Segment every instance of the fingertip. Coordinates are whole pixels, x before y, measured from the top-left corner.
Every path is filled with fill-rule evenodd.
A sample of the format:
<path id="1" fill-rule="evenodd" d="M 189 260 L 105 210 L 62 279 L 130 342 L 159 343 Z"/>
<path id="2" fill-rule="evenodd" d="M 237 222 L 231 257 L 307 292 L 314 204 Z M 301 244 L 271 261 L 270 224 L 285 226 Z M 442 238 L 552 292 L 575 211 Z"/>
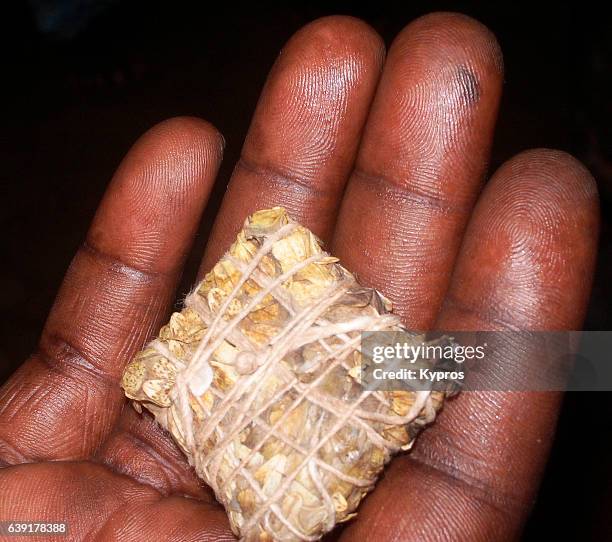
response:
<path id="1" fill-rule="evenodd" d="M 176 270 L 190 244 L 221 162 L 223 138 L 212 124 L 194 117 L 176 117 L 158 123 L 142 135 L 128 152 L 118 168 L 99 207 L 87 237 L 89 244 L 101 252 L 121 258 L 131 265 L 142 267 L 152 266 L 159 271 Z"/>
<path id="2" fill-rule="evenodd" d="M 217 128 L 209 121 L 193 116 L 176 116 L 168 119 L 159 123 L 156 128 L 164 130 L 173 135 L 179 140 L 190 141 L 188 140 L 198 141 L 208 146 L 219 154 L 222 154 L 225 146 L 225 139 Z"/>
<path id="3" fill-rule="evenodd" d="M 475 318 L 472 325 L 507 325 L 530 329 L 573 329 L 580 327 L 589 297 L 598 241 L 598 206 L 595 182 L 586 168 L 570 154 L 550 149 L 535 149 L 520 153 L 501 166 L 484 190 L 468 227 L 447 300 L 455 310 L 446 311 L 445 319 Z"/>
<path id="4" fill-rule="evenodd" d="M 220 132 L 209 122 L 199 118 L 190 116 L 177 116 L 162 121 L 152 127 L 139 138 L 132 150 L 143 152 L 144 154 L 172 160 L 178 164 L 191 158 L 199 161 L 205 156 L 208 162 L 212 160 L 220 160 L 224 151 L 225 142 Z"/>
<path id="5" fill-rule="evenodd" d="M 488 218 L 482 218 L 493 228 L 503 228 L 512 223 L 515 231 L 528 229 L 537 229 L 541 236 L 546 233 L 551 242 L 563 236 L 581 241 L 585 245 L 593 244 L 597 237 L 598 217 L 598 195 L 596 183 L 589 171 L 582 163 L 568 153 L 554 149 L 540 148 L 521 152 L 503 164 L 494 175 L 483 193 L 483 199 L 490 202 L 489 206 L 482 206 L 476 209 L 476 215 L 485 213 Z M 491 213 L 491 205 L 495 205 L 495 211 Z"/>
<path id="6" fill-rule="evenodd" d="M 529 235 L 533 243 L 540 243 L 538 250 L 544 253 L 548 251 L 568 251 L 568 247 L 575 247 L 586 254 L 594 253 L 598 235 L 599 215 L 598 193 L 596 183 L 589 171 L 582 163 L 568 153 L 553 149 L 539 148 L 521 152 L 500 167 L 485 190 L 484 197 L 489 192 L 493 194 L 489 199 L 495 200 L 495 210 L 484 220 L 494 231 L 498 229 L 506 231 L 511 227 L 514 235 Z"/>
<path id="7" fill-rule="evenodd" d="M 320 56 L 322 60 L 330 57 L 339 57 L 343 58 L 349 53 L 366 65 L 382 69 L 385 52 L 385 44 L 380 35 L 368 24 L 362 20 L 351 16 L 339 15 L 332 15 L 317 19 L 306 25 L 293 35 L 286 47 L 299 47 L 315 45 L 315 49 Z"/>
<path id="8" fill-rule="evenodd" d="M 464 14 L 452 12 L 434 12 L 420 17 L 408 24 L 398 35 L 393 46 L 401 49 L 412 46 L 412 42 L 416 41 L 436 45 L 442 57 L 453 58 L 449 53 L 457 54 L 463 52 L 480 61 L 481 65 L 492 70 L 500 76 L 503 74 L 503 54 L 495 34 L 485 25 L 479 21 Z"/>
<path id="9" fill-rule="evenodd" d="M 145 209 L 157 209 L 156 215 L 166 213 L 172 208 L 197 208 L 198 214 L 201 201 L 205 200 L 214 181 L 221 162 L 223 151 L 223 138 L 213 125 L 203 120 L 193 117 L 175 117 L 160 122 L 144 133 L 134 144 L 128 152 L 118 168 L 109 187 L 109 194 L 115 194 L 114 198 L 104 200 L 100 209 L 105 209 L 110 201 L 116 201 L 118 194 L 125 203 L 123 207 L 143 207 L 139 214 L 146 214 Z"/>
<path id="10" fill-rule="evenodd" d="M 545 148 L 536 148 L 523 151 L 506 162 L 499 171 L 509 173 L 499 176 L 500 182 L 509 184 L 538 183 L 540 189 L 549 191 L 561 200 L 570 202 L 583 201 L 598 204 L 598 194 L 597 183 L 590 172 L 583 163 L 567 152 L 555 149 Z"/>
<path id="11" fill-rule="evenodd" d="M 456 13 L 438 12 L 423 16 L 410 23 L 398 34 L 391 47 L 385 71 L 393 67 L 396 73 L 394 85 L 402 85 L 420 78 L 424 83 L 420 90 L 407 86 L 407 97 L 422 94 L 421 101 L 435 103 L 437 108 L 451 108 L 455 115 L 468 113 L 480 109 L 489 111 L 488 118 L 495 118 L 503 81 L 503 55 L 495 35 L 483 24 L 467 16 Z"/>
<path id="12" fill-rule="evenodd" d="M 323 156 L 335 147 L 356 147 L 357 139 L 355 132 L 361 129 L 381 71 L 384 57 L 384 44 L 376 32 L 364 22 L 351 17 L 331 16 L 315 20 L 299 30 L 288 41 L 274 65 L 266 82 L 244 145 L 242 156 L 249 164 L 269 168 L 271 164 L 285 176 L 298 176 L 307 182 L 325 187 L 332 183 L 320 175 L 324 160 Z M 330 160 L 332 164 L 346 158 L 341 155 Z"/>

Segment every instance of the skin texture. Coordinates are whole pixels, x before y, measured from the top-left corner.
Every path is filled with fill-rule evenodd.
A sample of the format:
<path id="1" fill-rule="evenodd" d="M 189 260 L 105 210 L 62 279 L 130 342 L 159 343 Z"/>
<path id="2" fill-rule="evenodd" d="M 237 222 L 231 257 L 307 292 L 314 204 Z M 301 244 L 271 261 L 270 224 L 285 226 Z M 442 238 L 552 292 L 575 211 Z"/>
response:
<path id="1" fill-rule="evenodd" d="M 493 35 L 477 22 L 462 15 L 439 13 L 416 19 L 397 36 L 386 57 L 381 39 L 365 23 L 348 17 L 328 17 L 307 25 L 288 42 L 271 71 L 203 259 L 202 274 L 223 254 L 249 211 L 284 204 L 294 217 L 316 232 L 363 284 L 376 287 L 391 298 L 407 326 L 419 329 L 580 329 L 588 299 L 597 243 L 598 207 L 595 183 L 586 169 L 566 153 L 544 149 L 527 151 L 506 161 L 482 190 L 503 79 L 501 53 Z M 35 352 L 0 390 L 0 519 L 68 520 L 74 540 L 233 540 L 225 515 L 167 436 L 146 416 L 140 416 L 127 406 L 118 384 L 123 367 L 167 319 L 177 281 L 221 160 L 223 140 L 213 127 L 197 119 L 175 118 L 154 127 L 134 145 L 113 177 L 84 243 L 71 264 Z M 332 537 L 347 540 L 501 540 L 517 538 L 533 502 L 549 450 L 561 398 L 557 393 L 464 392 L 446 406 L 435 425 L 422 434 L 412 452 L 395 458 L 375 490 L 362 504 L 357 518 Z M 516 372 L 531 362 L 509 352 L 506 362 Z"/>

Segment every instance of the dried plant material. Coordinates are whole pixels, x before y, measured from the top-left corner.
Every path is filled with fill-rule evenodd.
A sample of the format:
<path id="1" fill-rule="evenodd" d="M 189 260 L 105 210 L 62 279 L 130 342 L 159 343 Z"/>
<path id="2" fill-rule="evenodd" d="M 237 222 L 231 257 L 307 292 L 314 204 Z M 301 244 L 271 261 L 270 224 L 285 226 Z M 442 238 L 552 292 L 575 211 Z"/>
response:
<path id="1" fill-rule="evenodd" d="M 228 513 L 233 532 L 247 541 L 294 540 L 317 540 L 337 524 L 353 517 L 360 501 L 373 486 L 381 470 L 395 452 L 410 448 L 419 430 L 433 420 L 445 397 L 442 391 L 366 391 L 359 382 L 361 330 L 401 330 L 397 317 L 389 313 L 391 303 L 375 290 L 359 286 L 353 275 L 322 249 L 319 241 L 311 232 L 290 219 L 282 207 L 259 211 L 247 219 L 233 246 L 189 296 L 182 311 L 174 314 L 155 339 L 127 366 L 121 383 L 127 396 L 153 413 L 157 421 L 170 432 L 201 478 L 210 485 Z"/>

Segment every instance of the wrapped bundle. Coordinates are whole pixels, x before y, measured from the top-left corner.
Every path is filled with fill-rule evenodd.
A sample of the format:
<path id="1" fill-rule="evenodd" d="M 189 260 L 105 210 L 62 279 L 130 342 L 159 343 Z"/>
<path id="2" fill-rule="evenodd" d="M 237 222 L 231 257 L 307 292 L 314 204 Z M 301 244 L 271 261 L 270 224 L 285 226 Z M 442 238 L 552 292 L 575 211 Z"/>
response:
<path id="1" fill-rule="evenodd" d="M 439 391 L 368 391 L 360 382 L 360 339 L 362 330 L 403 330 L 396 316 L 390 314 L 390 302 L 374 289 L 359 286 L 353 275 L 322 249 L 319 241 L 311 232 L 290 219 L 282 207 L 257 212 L 247 219 L 232 247 L 186 299 L 183 310 L 173 314 L 158 336 L 126 366 L 121 386 L 139 411 L 142 404 L 173 437 L 200 476 L 213 490 L 227 512 L 234 533 L 246 541 L 316 541 L 338 523 L 350 519 L 364 495 L 372 489 L 379 474 L 394 453 L 411 446 L 419 430 L 433 420 L 446 395 Z"/>

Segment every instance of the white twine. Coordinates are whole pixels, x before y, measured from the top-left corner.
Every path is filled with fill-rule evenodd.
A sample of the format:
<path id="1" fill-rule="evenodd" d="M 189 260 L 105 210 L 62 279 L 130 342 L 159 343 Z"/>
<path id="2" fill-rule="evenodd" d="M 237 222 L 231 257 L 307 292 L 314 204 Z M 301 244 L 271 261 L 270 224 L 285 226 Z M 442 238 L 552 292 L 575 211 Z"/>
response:
<path id="1" fill-rule="evenodd" d="M 318 262 L 328 255 L 321 253 L 307 258 L 273 279 L 257 268 L 275 243 L 293 232 L 298 225 L 292 222 L 270 233 L 247 264 L 229 255 L 225 256 L 242 274 L 215 314 L 202 299 L 197 288 L 186 298 L 185 306 L 194 309 L 203 320 L 207 330 L 188 364 L 175 357 L 159 339 L 149 345 L 177 366 L 176 382 L 171 394 L 175 424 L 185 444 L 190 461 L 215 492 L 218 499 L 227 505 L 226 488 L 238 477 L 243 477 L 259 499 L 258 509 L 239 527 L 244 535 L 260 523 L 280 541 L 284 538 L 282 533 L 274 532 L 271 521 L 273 515 L 292 534 L 287 540 L 315 541 L 320 538 L 302 532 L 286 517 L 277 503 L 285 494 L 302 469 L 306 468 L 327 512 L 322 529 L 330 531 L 336 522 L 336 512 L 332 498 L 321 477 L 320 469 L 355 486 L 366 490 L 372 487 L 375 480 L 363 479 L 349 475 L 322 460 L 318 455 L 323 446 L 347 423 L 361 430 L 372 444 L 383 449 L 387 460 L 400 447 L 384 438 L 370 423 L 375 422 L 392 425 L 406 425 L 422 415 L 427 423 L 436 415 L 429 390 L 416 392 L 414 402 L 405 417 L 359 408 L 369 396 L 375 397 L 388 411 L 388 402 L 384 394 L 365 390 L 350 404 L 321 393 L 316 387 L 336 368 L 341 365 L 347 372 L 346 358 L 360 348 L 360 335 L 354 332 L 400 329 L 398 318 L 391 314 L 359 316 L 345 322 L 330 323 L 322 318 L 327 309 L 340 301 L 356 284 L 354 278 L 348 273 L 332 284 L 320 297 L 305 307 L 294 307 L 291 297 L 282 285 L 307 266 Z M 251 460 L 272 436 L 291 447 L 303 457 L 301 464 L 286 475 L 274 493 L 268 497 L 246 467 Z M 236 328 L 267 296 L 271 295 L 289 314 L 289 320 L 264 349 L 254 347 Z M 305 449 L 279 430 L 291 414 L 305 399 L 322 409 L 322 415 L 310 440 L 310 449 Z M 314 342 L 320 343 L 328 353 L 317 364 L 322 370 L 311 382 L 304 384 L 280 362 L 290 352 Z M 210 361 L 216 349 L 226 340 L 235 344 L 241 351 L 233 365 L 241 376 L 225 395 L 213 385 L 214 371 Z M 259 426 L 264 430 L 264 436 L 236 466 L 225 480 L 218 482 L 218 472 L 227 450 L 243 429 L 252 424 Z M 271 399 L 255 409 L 251 408 L 270 373 L 283 370 L 287 383 Z M 228 321 L 223 317 L 247 280 L 254 280 L 261 289 Z M 297 397 L 271 426 L 259 416 L 293 389 Z M 209 390 L 216 399 L 215 408 L 204 420 L 198 422 L 195 434 L 192 401 L 202 407 L 201 396 Z M 333 425 L 321 436 L 324 414 L 336 418 Z M 204 452 L 203 446 L 214 433 L 218 436 L 213 450 Z M 324 340 L 333 337 L 341 338 L 342 344 L 332 349 Z M 233 407 L 231 424 L 226 415 Z"/>

